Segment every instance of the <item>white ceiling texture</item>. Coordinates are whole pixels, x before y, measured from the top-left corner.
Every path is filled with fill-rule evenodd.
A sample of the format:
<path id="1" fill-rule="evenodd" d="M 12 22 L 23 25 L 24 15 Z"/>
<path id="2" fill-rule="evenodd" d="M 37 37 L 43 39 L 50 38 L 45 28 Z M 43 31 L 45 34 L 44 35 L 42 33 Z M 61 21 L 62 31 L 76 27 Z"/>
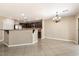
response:
<path id="1" fill-rule="evenodd" d="M 79 4 L 77 3 L 0 3 L 0 16 L 11 17 L 16 16 L 20 16 L 23 12 L 25 17 L 26 15 L 27 19 L 32 20 L 44 19 L 47 18 L 52 17 L 56 15 L 56 12 L 58 12 L 60 16 L 71 16 L 75 15 L 79 13 Z"/>

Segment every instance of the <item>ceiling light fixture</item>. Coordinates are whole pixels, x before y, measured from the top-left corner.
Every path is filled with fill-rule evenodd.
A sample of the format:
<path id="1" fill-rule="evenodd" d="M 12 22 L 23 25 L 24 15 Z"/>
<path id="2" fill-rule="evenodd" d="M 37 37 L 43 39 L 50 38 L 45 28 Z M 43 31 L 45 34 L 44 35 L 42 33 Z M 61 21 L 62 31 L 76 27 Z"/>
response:
<path id="1" fill-rule="evenodd" d="M 23 12 L 19 18 L 21 20 L 27 20 L 27 18 Z"/>
<path id="2" fill-rule="evenodd" d="M 57 23 L 59 22 L 61 18 L 58 14 L 58 12 L 56 12 L 56 16 L 54 18 L 53 16 L 53 21 Z"/>

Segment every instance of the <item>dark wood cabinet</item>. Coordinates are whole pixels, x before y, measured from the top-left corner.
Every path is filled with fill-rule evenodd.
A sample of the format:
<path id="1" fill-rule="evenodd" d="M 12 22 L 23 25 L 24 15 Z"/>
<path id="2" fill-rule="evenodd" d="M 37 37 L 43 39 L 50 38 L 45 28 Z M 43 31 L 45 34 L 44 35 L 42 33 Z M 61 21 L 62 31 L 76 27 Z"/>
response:
<path id="1" fill-rule="evenodd" d="M 41 34 L 42 24 L 42 19 L 41 21 L 33 22 L 24 23 L 20 23 L 20 24 L 22 27 L 23 28 L 39 28 L 38 31 L 38 38 L 41 38 Z"/>
<path id="2" fill-rule="evenodd" d="M 20 23 L 21 26 L 22 24 L 22 28 L 34 28 L 32 27 L 37 28 L 42 28 L 42 21 L 38 21 L 36 22 L 25 23 Z"/>

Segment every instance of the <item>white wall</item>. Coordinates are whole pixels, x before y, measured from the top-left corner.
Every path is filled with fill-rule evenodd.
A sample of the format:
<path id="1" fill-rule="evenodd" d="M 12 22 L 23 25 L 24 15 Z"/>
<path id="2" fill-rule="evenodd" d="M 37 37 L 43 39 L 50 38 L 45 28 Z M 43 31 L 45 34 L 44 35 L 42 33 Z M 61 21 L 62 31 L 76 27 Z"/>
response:
<path id="1" fill-rule="evenodd" d="M 10 30 L 14 29 L 14 20 L 8 19 L 9 18 L 5 19 L 2 23 L 3 23 L 3 29 L 8 30 Z"/>
<path id="2" fill-rule="evenodd" d="M 75 17 L 76 21 L 76 40 L 78 44 L 79 40 L 79 30 L 78 32 L 79 26 L 79 22 L 78 21 L 79 15 L 78 13 Z"/>
<path id="3" fill-rule="evenodd" d="M 45 37 L 44 28 L 44 20 L 42 20 L 42 39 L 46 38 Z"/>
<path id="4" fill-rule="evenodd" d="M 44 23 L 44 32 L 45 38 L 49 38 L 61 40 L 69 41 L 72 40 L 70 41 L 75 41 L 76 39 L 76 21 L 74 16 L 70 16 L 68 17 L 62 17 L 61 21 L 57 23 L 53 22 L 52 19 L 45 20 Z"/>
<path id="5" fill-rule="evenodd" d="M 3 33 L 2 27 L 3 29 L 3 24 L 2 26 L 3 20 L 7 17 L 4 17 L 0 16 L 0 42 L 3 41 L 4 37 L 3 39 L 4 35 L 3 37 L 4 34 Z"/>
<path id="6" fill-rule="evenodd" d="M 3 33 L 1 29 L 0 32 L 0 42 L 3 41 Z"/>

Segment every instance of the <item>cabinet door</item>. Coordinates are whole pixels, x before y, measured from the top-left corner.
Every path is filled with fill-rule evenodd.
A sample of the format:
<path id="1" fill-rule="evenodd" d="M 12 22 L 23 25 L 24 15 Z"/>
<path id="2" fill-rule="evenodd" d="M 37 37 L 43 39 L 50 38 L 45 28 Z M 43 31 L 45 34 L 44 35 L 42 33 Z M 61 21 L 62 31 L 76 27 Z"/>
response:
<path id="1" fill-rule="evenodd" d="M 3 21 L 3 29 L 7 30 L 12 29 L 14 29 L 14 21 L 9 19 L 7 19 Z"/>

